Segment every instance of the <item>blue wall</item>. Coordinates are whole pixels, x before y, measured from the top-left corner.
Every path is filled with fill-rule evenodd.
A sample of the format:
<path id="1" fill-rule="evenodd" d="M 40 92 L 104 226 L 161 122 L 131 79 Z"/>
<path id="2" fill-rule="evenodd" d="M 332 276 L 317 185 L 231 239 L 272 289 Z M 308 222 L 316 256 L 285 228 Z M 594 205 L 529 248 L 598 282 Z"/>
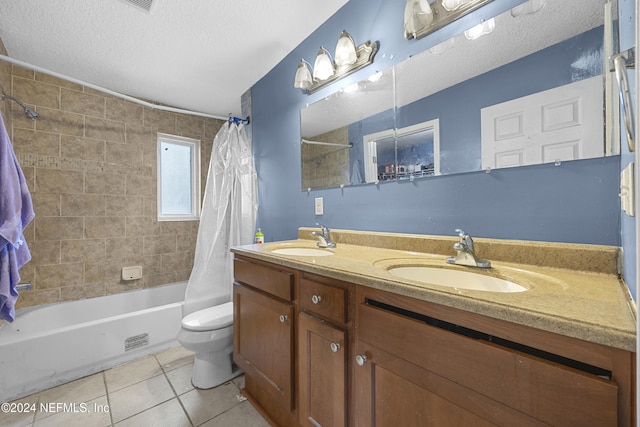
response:
<path id="1" fill-rule="evenodd" d="M 521 0 L 496 0 L 473 14 L 419 41 L 406 41 L 402 34 L 404 0 L 351 0 L 252 88 L 252 113 L 254 154 L 259 176 L 260 204 L 258 222 L 268 241 L 296 238 L 298 226 L 309 226 L 318 221 L 335 228 L 451 235 L 454 228 L 463 228 L 474 236 L 545 241 L 620 245 L 620 212 L 618 196 L 620 158 L 616 157 L 569 162 L 564 162 L 561 166 L 545 165 L 481 172 L 442 176 L 402 183 L 388 183 L 301 192 L 300 135 L 299 109 L 377 70 L 383 70 L 458 33 L 477 19 L 493 16 L 518 4 Z M 306 95 L 291 86 L 299 58 L 311 59 L 320 45 L 333 47 L 342 29 L 348 29 L 358 44 L 368 40 L 380 40 L 380 48 L 374 65 L 312 95 Z M 314 197 L 323 197 L 325 214 L 319 217 L 314 216 Z"/>

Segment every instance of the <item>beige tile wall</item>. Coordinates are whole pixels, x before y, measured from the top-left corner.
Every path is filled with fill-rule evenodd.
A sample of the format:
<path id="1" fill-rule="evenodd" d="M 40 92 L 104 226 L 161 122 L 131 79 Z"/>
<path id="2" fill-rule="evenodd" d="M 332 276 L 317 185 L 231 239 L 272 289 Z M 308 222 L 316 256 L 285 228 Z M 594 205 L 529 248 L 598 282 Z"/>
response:
<path id="1" fill-rule="evenodd" d="M 201 139 L 202 185 L 204 189 L 213 139 L 223 121 L 155 110 L 75 84 L 0 61 L 0 85 L 36 110 L 42 116 L 36 121 L 30 121 L 16 103 L 2 102 L 2 115 L 12 121 L 9 131 L 16 154 L 27 179 L 34 203 L 36 218 L 26 229 L 25 235 L 32 254 L 32 261 L 21 270 L 22 282 L 32 281 L 34 290 L 21 292 L 18 303 L 20 307 L 99 296 L 188 279 L 192 267 L 198 221 L 160 222 L 156 221 L 156 134 L 159 132 Z M 140 264 L 143 268 L 142 280 L 121 281 L 121 268 Z"/>
<path id="2" fill-rule="evenodd" d="M 3 93 L 10 94 L 10 89 L 9 83 L 11 80 L 11 65 L 4 61 L 0 61 L 0 91 Z M 11 125 L 10 118 L 7 114 L 7 108 L 8 102 L 0 102 L 0 112 L 3 116 L 6 128 L 10 129 Z M 3 43 L 0 38 L 0 54 L 7 56 L 7 52 Z"/>

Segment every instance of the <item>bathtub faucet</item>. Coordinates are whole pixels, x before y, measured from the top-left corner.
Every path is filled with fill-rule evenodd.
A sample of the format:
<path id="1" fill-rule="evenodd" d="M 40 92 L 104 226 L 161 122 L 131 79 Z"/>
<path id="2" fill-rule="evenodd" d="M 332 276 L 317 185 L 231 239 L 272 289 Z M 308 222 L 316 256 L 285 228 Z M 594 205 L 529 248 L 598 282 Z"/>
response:
<path id="1" fill-rule="evenodd" d="M 18 291 L 32 290 L 33 288 L 33 286 L 31 282 L 27 282 L 25 283 L 20 283 L 15 286 L 15 290 Z"/>

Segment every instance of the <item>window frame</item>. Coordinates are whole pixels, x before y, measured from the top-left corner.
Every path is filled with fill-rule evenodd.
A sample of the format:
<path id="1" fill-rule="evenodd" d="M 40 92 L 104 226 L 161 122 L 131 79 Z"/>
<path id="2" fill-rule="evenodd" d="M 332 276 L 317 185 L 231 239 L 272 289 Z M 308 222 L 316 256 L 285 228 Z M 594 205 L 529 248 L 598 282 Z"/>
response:
<path id="1" fill-rule="evenodd" d="M 161 133 L 157 133 L 157 221 L 194 221 L 200 219 L 201 203 L 201 197 L 200 160 L 200 151 L 201 141 L 197 139 Z M 163 214 L 162 208 L 162 144 L 165 143 L 191 147 L 190 166 L 191 196 L 191 213 L 187 214 Z"/>

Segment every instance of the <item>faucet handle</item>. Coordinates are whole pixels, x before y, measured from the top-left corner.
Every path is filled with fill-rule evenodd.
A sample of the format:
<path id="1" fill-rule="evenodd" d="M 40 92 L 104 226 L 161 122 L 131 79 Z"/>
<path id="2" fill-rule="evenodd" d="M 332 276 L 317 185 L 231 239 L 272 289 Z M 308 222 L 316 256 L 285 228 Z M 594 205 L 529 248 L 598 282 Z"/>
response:
<path id="1" fill-rule="evenodd" d="M 459 241 L 462 242 L 466 241 L 469 236 L 466 232 L 459 228 L 454 230 L 458 235 L 459 237 Z"/>
<path id="2" fill-rule="evenodd" d="M 329 235 L 328 234 L 330 231 L 331 230 L 327 227 L 321 224 L 316 222 L 316 225 L 320 227 L 321 228 L 321 232 L 325 235 Z"/>

